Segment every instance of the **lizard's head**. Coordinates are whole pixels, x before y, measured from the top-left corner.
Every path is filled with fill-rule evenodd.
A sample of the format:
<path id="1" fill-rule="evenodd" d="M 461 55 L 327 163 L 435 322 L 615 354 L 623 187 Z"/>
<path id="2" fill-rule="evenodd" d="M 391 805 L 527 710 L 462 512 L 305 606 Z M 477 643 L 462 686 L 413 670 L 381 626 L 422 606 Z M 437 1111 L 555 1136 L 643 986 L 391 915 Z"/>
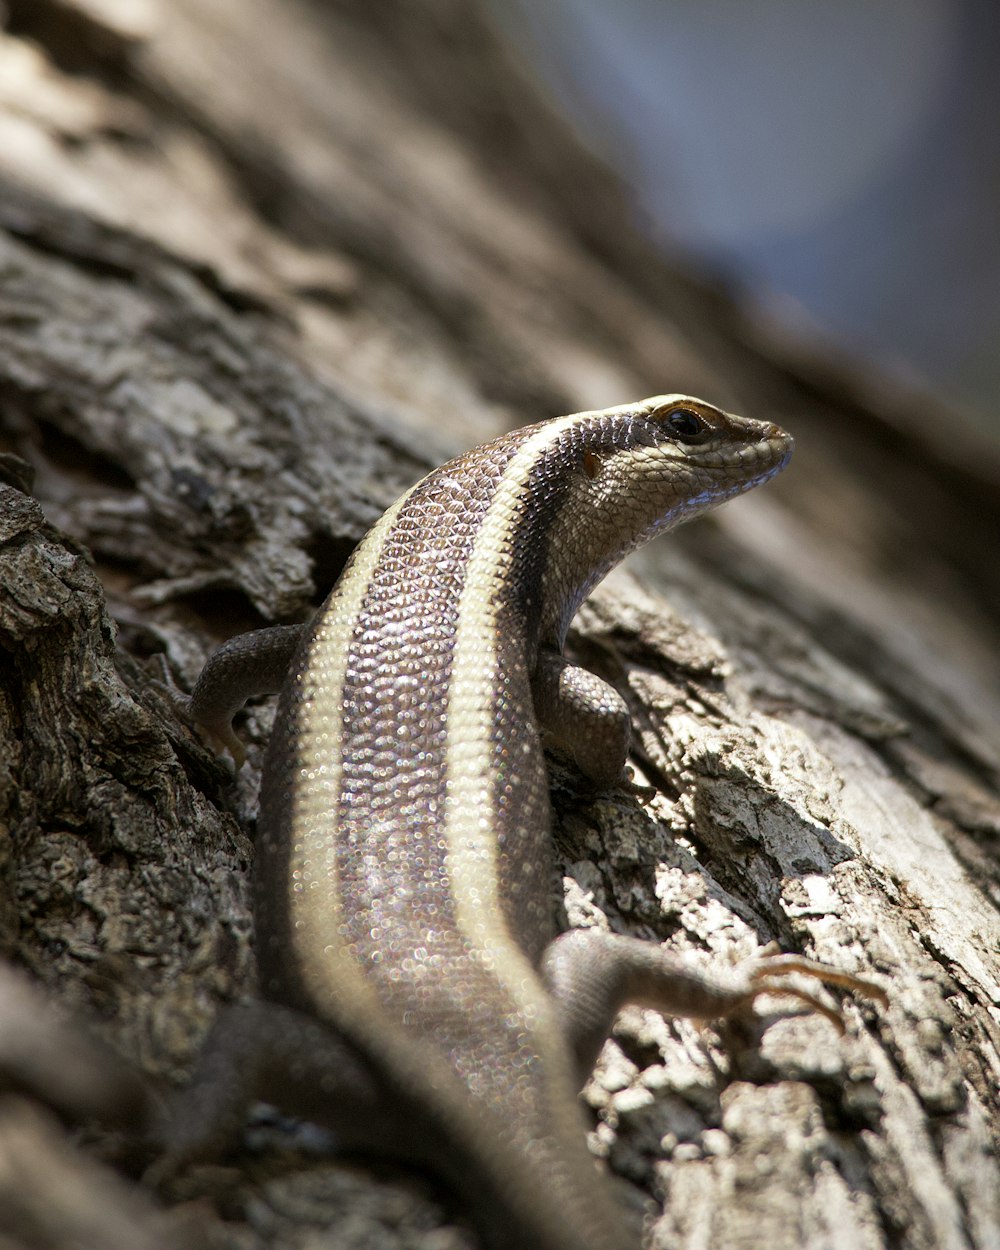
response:
<path id="1" fill-rule="evenodd" d="M 589 591 L 626 553 L 663 531 L 767 480 L 786 465 L 792 450 L 792 438 L 774 424 L 731 415 L 699 399 L 675 393 L 579 416 L 557 432 L 560 422 L 554 422 L 552 451 L 565 466 L 567 459 L 575 464 L 550 527 L 544 599 L 550 612 L 560 601 L 571 614 Z M 559 630 L 569 624 L 567 619 L 559 622 Z"/>
<path id="2" fill-rule="evenodd" d="M 630 532 L 629 549 L 693 514 L 706 510 L 765 481 L 783 468 L 792 453 L 792 438 L 774 424 L 731 415 L 697 398 L 677 394 L 657 396 L 634 404 L 583 415 L 578 425 L 575 452 L 584 481 L 573 505 L 599 524 L 606 511 L 611 531 Z"/>
<path id="3" fill-rule="evenodd" d="M 776 425 L 729 414 L 690 395 L 659 395 L 634 405 L 606 411 L 612 419 L 612 445 L 605 454 L 596 450 L 595 479 L 606 473 L 626 489 L 631 482 L 641 493 L 644 482 L 655 488 L 652 493 L 666 499 L 669 505 L 662 523 L 671 524 L 692 513 L 713 506 L 768 479 L 783 468 L 791 455 L 793 439 Z"/>

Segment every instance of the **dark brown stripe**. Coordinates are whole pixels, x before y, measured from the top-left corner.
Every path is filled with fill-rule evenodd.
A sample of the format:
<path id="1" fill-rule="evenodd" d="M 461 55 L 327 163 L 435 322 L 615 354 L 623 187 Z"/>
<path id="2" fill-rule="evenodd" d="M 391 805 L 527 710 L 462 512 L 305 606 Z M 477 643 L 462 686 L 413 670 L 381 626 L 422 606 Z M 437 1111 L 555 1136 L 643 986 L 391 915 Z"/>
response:
<path id="1" fill-rule="evenodd" d="M 426 1000 L 426 1021 L 444 1043 L 449 1031 L 445 1012 L 464 1039 L 469 1036 L 468 1008 L 449 986 L 449 972 L 466 953 L 452 905 L 443 832 L 448 731 L 448 695 L 453 647 L 469 556 L 502 474 L 528 432 L 482 448 L 430 475 L 409 497 L 388 537 L 356 623 L 343 694 L 344 722 L 341 796 L 337 812 L 337 870 L 347 918 L 345 939 L 391 1013 L 412 1023 Z M 422 969 L 433 984 L 433 1004 L 419 995 Z"/>

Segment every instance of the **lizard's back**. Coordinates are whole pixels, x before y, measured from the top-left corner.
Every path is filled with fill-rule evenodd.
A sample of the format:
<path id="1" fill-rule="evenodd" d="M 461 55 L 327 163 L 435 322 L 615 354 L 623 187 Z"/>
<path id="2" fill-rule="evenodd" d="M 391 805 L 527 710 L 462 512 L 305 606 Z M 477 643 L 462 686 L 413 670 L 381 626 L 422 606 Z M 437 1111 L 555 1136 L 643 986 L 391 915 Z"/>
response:
<path id="1" fill-rule="evenodd" d="M 510 1245 L 605 1250 L 622 1246 L 621 1215 L 607 1200 L 586 1147 L 570 1057 L 534 965 L 553 933 L 548 784 L 532 712 L 529 670 L 536 639 L 529 637 L 542 551 L 525 540 L 524 475 L 538 470 L 534 457 L 517 454 L 539 436 L 537 426 L 489 445 L 426 478 L 371 531 L 318 618 L 282 699 L 265 776 L 257 870 L 261 981 L 265 995 L 311 1012 L 382 1063 L 391 1079 L 412 1093 L 473 1170 L 485 1167 L 510 1224 Z M 551 510 L 556 500 L 540 496 L 534 506 Z M 512 1224 L 519 1210 L 537 1226 Z"/>
<path id="2" fill-rule="evenodd" d="M 264 773 L 256 881 L 259 961 L 263 994 L 322 1021 L 376 1065 L 391 1090 L 426 1119 L 432 1159 L 470 1194 L 493 1244 L 533 1250 L 620 1250 L 634 1243 L 587 1150 L 573 1057 L 536 966 L 553 933 L 548 787 L 531 694 L 545 656 L 557 674 L 564 633 L 581 599 L 621 556 L 657 531 L 773 475 L 785 461 L 791 442 L 775 427 L 731 417 L 682 397 L 660 397 L 635 406 L 561 418 L 512 433 L 432 473 L 389 511 L 363 542 L 305 640 L 284 689 Z"/>

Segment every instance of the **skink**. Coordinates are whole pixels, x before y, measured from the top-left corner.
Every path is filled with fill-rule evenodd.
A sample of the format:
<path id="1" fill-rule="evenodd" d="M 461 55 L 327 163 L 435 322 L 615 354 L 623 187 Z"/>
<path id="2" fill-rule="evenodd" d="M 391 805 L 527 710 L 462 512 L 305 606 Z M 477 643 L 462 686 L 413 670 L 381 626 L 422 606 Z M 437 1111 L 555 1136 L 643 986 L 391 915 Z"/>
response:
<path id="1" fill-rule="evenodd" d="M 624 555 L 659 532 L 768 480 L 787 463 L 793 440 L 774 425 L 730 415 L 694 397 L 665 395 L 630 405 L 558 418 L 511 432 L 433 471 L 391 507 L 358 547 L 333 592 L 299 641 L 288 629 L 238 639 L 210 661 L 192 696 L 192 713 L 229 742 L 231 715 L 249 693 L 274 687 L 288 667 L 264 768 L 254 891 L 261 1002 L 229 1009 L 214 1029 L 197 1078 L 176 1116 L 168 1153 L 176 1161 L 217 1150 L 240 1126 L 246 1103 L 254 1095 L 334 1126 L 349 1141 L 426 1161 L 456 1184 L 486 1245 L 524 1250 L 624 1250 L 637 1244 L 585 1145 L 585 1121 L 576 1095 L 623 1001 L 640 1001 L 671 1013 L 711 1018 L 742 1008 L 768 988 L 818 1002 L 782 980 L 792 970 L 881 996 L 871 984 L 794 957 L 764 957 L 716 979 L 669 958 L 653 943 L 586 930 L 555 936 L 547 774 L 540 731 L 570 748 L 581 771 L 596 785 L 615 785 L 623 776 L 631 732 L 621 694 L 562 655 L 567 628 L 584 597 Z"/>

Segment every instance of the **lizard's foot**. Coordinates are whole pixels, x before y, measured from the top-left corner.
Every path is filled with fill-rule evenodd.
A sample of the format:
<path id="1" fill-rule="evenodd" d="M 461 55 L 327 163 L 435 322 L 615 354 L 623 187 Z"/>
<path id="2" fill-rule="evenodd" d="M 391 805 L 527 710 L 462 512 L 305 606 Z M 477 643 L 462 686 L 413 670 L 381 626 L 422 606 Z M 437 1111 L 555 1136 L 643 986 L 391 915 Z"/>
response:
<path id="1" fill-rule="evenodd" d="M 206 739 L 211 750 L 217 757 L 228 751 L 238 773 L 246 760 L 246 748 L 233 729 L 231 716 L 224 713 L 219 717 L 210 719 L 197 715 L 192 697 L 177 686 L 164 655 L 160 652 L 157 657 L 161 673 L 160 678 L 153 678 L 150 684 L 166 696 L 177 711 L 178 715 L 189 728 Z"/>
<path id="2" fill-rule="evenodd" d="M 843 1018 L 839 1008 L 829 1006 L 807 990 L 795 985 L 785 983 L 786 978 L 796 974 L 813 978 L 826 985 L 840 986 L 877 1001 L 884 1006 L 888 1006 L 889 998 L 886 992 L 874 982 L 799 955 L 779 953 L 776 944 L 770 944 L 761 954 L 748 960 L 741 969 L 747 977 L 748 985 L 745 998 L 746 1003 L 752 1002 L 760 995 L 766 993 L 796 998 L 830 1021 L 841 1033 L 845 1032 Z"/>

